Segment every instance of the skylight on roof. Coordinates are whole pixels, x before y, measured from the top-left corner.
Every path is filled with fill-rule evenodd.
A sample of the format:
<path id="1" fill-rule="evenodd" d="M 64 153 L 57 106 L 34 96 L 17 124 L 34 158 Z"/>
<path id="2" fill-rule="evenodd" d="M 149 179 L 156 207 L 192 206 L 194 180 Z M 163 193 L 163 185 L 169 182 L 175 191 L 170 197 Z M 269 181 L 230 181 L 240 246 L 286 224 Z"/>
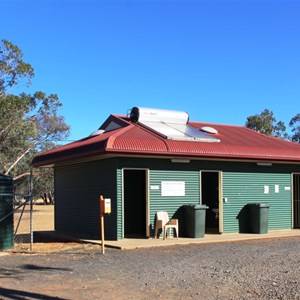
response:
<path id="1" fill-rule="evenodd" d="M 212 134 L 216 134 L 218 133 L 217 129 L 214 128 L 209 126 L 205 126 L 200 129 L 204 132 L 206 132 Z"/>

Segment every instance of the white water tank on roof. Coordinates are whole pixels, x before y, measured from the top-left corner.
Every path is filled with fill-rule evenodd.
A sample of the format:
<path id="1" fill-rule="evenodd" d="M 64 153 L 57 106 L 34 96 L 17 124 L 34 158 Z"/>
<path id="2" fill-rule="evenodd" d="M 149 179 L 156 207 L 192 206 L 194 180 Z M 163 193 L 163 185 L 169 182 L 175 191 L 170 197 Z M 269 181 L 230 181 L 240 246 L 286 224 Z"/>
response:
<path id="1" fill-rule="evenodd" d="M 159 109 L 133 107 L 131 110 L 130 117 L 131 121 L 136 122 L 157 122 L 164 123 L 183 124 L 187 124 L 189 119 L 189 115 L 185 112 L 176 111 Z"/>

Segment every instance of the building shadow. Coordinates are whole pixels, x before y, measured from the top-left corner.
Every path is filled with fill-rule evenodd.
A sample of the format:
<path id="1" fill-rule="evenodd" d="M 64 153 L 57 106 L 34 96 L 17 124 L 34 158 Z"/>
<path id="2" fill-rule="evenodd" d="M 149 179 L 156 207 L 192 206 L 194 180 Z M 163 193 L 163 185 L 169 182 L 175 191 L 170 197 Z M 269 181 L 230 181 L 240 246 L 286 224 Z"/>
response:
<path id="1" fill-rule="evenodd" d="M 72 269 L 66 268 L 49 267 L 45 266 L 41 266 L 29 264 L 25 264 L 20 267 L 27 270 L 32 270 L 41 271 L 48 270 L 53 271 L 51 270 L 60 271 L 72 271 Z"/>
<path id="2" fill-rule="evenodd" d="M 70 300 L 66 298 L 54 297 L 43 294 L 30 292 L 25 291 L 21 291 L 13 289 L 9 289 L 0 287 L 0 299 L 14 299 L 12 300 L 18 299 L 22 300 L 23 299 L 31 299 L 36 300 L 40 299 L 47 300 L 52 300 L 56 299 L 63 300 Z M 6 298 L 1 298 L 4 297 Z"/>

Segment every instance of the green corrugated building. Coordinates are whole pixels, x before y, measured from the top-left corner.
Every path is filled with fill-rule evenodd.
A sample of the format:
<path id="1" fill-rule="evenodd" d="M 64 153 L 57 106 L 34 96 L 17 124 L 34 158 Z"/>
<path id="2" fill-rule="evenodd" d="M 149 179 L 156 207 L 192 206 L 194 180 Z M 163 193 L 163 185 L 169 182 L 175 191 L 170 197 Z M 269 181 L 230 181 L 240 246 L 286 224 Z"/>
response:
<path id="1" fill-rule="evenodd" d="M 269 230 L 300 228 L 300 145 L 258 133 L 244 127 L 200 122 L 189 122 L 187 113 L 134 107 L 129 116 L 110 115 L 98 130 L 89 136 L 80 140 L 37 155 L 32 162 L 33 167 L 53 167 L 55 176 L 55 230 L 83 236 L 87 238 L 99 238 L 100 232 L 99 221 L 100 217 L 99 200 L 100 195 L 111 199 L 112 213 L 105 216 L 105 237 L 114 240 L 130 237 L 153 237 L 156 212 L 160 210 L 168 211 L 170 217 L 178 218 L 183 225 L 183 205 L 188 204 L 205 204 L 209 207 L 206 212 L 206 232 L 224 233 L 241 232 L 241 222 L 245 206 L 249 203 L 263 203 L 269 205 Z M 184 226 L 180 226 L 180 236 L 184 235 Z"/>

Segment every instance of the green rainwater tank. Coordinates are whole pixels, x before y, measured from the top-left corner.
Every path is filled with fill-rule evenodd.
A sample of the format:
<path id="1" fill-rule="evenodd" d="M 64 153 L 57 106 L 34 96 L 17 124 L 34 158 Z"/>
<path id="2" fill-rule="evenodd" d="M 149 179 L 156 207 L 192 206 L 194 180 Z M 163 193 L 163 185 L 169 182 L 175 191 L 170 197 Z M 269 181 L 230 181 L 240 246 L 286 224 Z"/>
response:
<path id="1" fill-rule="evenodd" d="M 11 177 L 0 174 L 0 220 L 5 217 L 5 219 L 0 222 L 0 251 L 13 248 L 14 225 L 13 218 L 13 214 L 8 215 L 13 211 L 13 181 Z M 9 215 L 8 217 L 5 216 Z"/>

